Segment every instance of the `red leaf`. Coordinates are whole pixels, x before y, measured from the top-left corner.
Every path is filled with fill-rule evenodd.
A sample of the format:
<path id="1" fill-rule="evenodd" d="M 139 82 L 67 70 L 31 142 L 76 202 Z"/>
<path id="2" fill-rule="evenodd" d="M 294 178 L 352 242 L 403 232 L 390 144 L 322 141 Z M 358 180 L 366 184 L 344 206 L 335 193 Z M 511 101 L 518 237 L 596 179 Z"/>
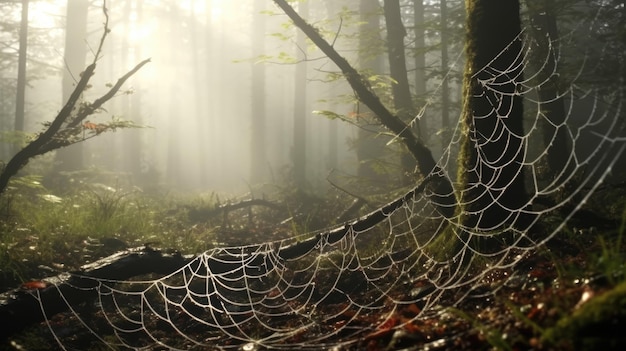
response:
<path id="1" fill-rule="evenodd" d="M 26 290 L 38 289 L 42 289 L 47 287 L 47 283 L 43 281 L 28 281 L 30 282 L 26 282 L 21 285 L 20 288 Z"/>

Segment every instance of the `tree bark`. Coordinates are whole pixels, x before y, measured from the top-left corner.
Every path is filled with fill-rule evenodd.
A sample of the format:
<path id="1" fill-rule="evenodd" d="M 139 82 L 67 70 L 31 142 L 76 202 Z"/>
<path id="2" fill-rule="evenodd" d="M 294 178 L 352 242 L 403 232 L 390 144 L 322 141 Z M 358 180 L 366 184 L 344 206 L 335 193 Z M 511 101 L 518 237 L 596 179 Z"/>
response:
<path id="1" fill-rule="evenodd" d="M 442 151 L 448 147 L 450 140 L 451 130 L 449 113 L 450 115 L 450 96 L 449 83 L 447 73 L 449 69 L 448 48 L 449 37 L 447 21 L 448 21 L 448 17 L 447 0 L 440 0 L 441 51 L 441 74 L 442 78 L 441 91 L 441 127 L 442 131 L 441 144 Z"/>
<path id="2" fill-rule="evenodd" d="M 541 70 L 538 75 L 540 85 L 539 90 L 541 114 L 546 117 L 539 121 L 542 130 L 544 145 L 546 149 L 548 169 L 547 180 L 561 183 L 558 178 L 569 176 L 575 165 L 569 164 L 570 169 L 565 169 L 570 159 L 570 149 L 567 128 L 565 124 L 567 115 L 565 109 L 564 102 L 558 89 L 559 85 L 559 74 L 556 69 L 559 54 L 557 45 L 550 42 L 558 40 L 558 34 L 555 5 L 550 2 L 534 0 L 535 1 L 527 1 L 530 15 L 534 28 L 533 34 L 539 45 L 537 61 L 542 63 Z"/>
<path id="3" fill-rule="evenodd" d="M 384 0 L 384 13 L 387 32 L 387 39 L 388 57 L 390 69 L 390 75 L 394 82 L 392 86 L 392 92 L 395 110 L 396 114 L 413 130 L 417 137 L 421 140 L 419 120 L 416 117 L 416 113 L 412 98 L 408 77 L 404 40 L 407 33 L 403 24 L 399 0 Z M 414 171 L 415 165 L 415 159 L 408 155 L 403 154 L 401 157 L 401 164 L 405 173 L 409 175 Z M 406 175 L 403 181 L 407 182 L 411 181 L 412 177 Z"/>
<path id="4" fill-rule="evenodd" d="M 426 76 L 426 62 L 425 25 L 424 0 L 414 0 L 413 11 L 414 11 L 413 18 L 414 25 L 413 30 L 415 38 L 414 51 L 414 61 L 415 69 L 414 76 L 415 96 L 419 102 L 418 106 L 426 104 L 427 100 L 426 92 L 428 79 Z M 427 119 L 423 118 L 420 121 L 420 133 L 427 130 L 426 123 Z M 428 137 L 422 133 L 420 137 L 424 138 L 424 136 L 428 142 Z"/>
<path id="5" fill-rule="evenodd" d="M 459 178 L 462 188 L 461 196 L 463 223 L 467 227 L 482 230 L 490 230 L 516 222 L 515 211 L 527 205 L 527 196 L 524 186 L 524 166 L 525 146 L 523 137 L 523 101 L 517 90 L 517 83 L 523 81 L 523 66 L 520 61 L 522 42 L 519 36 L 521 29 L 519 10 L 519 0 L 467 0 L 466 5 L 467 14 L 466 63 L 464 82 L 464 103 L 462 115 L 463 137 L 459 160 Z"/>

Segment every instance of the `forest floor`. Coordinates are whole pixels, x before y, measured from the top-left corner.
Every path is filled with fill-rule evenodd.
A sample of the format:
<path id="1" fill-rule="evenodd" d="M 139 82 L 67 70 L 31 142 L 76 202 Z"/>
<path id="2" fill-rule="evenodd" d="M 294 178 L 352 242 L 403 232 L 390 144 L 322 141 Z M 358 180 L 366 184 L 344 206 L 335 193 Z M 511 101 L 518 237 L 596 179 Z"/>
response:
<path id="1" fill-rule="evenodd" d="M 545 245 L 526 257 L 512 270 L 495 271 L 484 278 L 475 291 L 489 292 L 468 297 L 452 308 L 456 296 L 443 296 L 436 307 L 416 318 L 421 311 L 418 305 L 403 306 L 381 326 L 355 344 L 334 350 L 527 350 L 626 350 L 626 335 L 623 328 L 626 323 L 626 241 L 622 236 L 625 227 L 619 214 L 612 219 L 600 227 L 585 222 L 573 223 Z M 200 252 L 225 242 L 236 243 L 244 234 L 260 242 L 268 239 L 266 233 L 272 232 L 272 240 L 277 240 L 276 227 L 270 223 L 284 220 L 269 208 L 255 220 L 254 226 L 242 219 L 223 227 L 224 215 L 208 221 L 198 221 L 198 209 L 207 209 L 205 200 L 186 205 L 157 199 L 155 203 L 168 204 L 158 209 L 124 195 L 88 195 L 82 194 L 67 206 L 59 206 L 54 199 L 34 203 L 16 201 L 4 204 L 3 215 L 0 219 L 0 291 L 6 291 L 28 281 L 41 279 L 58 271 L 71 270 L 81 265 L 132 246 L 153 245 L 177 249 L 186 252 Z M 41 326 L 0 345 L 0 349 L 13 350 L 26 349 L 46 351 L 55 340 L 44 336 L 47 327 Z M 133 221 L 128 223 L 92 223 L 96 217 L 106 217 L 108 222 L 132 208 Z M 347 205 L 341 202 L 331 209 L 320 199 L 317 214 L 321 219 Z M 381 318 L 371 314 L 361 316 L 363 325 Z M 124 236 L 107 234 L 107 225 L 113 225 Z M 183 233 L 174 241 L 167 241 L 167 233 Z M 153 224 L 148 228 L 143 228 L 139 222 L 149 220 Z M 96 227 L 103 231 L 99 234 L 93 233 Z M 309 222 L 309 228 L 315 227 L 316 223 Z M 119 225 L 127 225 L 122 232 Z"/>

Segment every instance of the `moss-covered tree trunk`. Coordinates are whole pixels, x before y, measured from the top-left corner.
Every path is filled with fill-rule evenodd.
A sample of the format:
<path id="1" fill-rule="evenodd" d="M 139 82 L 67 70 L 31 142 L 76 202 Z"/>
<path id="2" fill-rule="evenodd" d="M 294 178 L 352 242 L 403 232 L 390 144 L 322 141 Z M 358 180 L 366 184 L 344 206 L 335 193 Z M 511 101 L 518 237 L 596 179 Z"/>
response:
<path id="1" fill-rule="evenodd" d="M 466 60 L 464 83 L 464 103 L 462 115 L 463 137 L 459 162 L 459 179 L 462 189 L 459 195 L 461 201 L 462 221 L 467 227 L 482 230 L 493 230 L 508 224 L 521 225 L 515 211 L 524 207 L 527 201 L 524 180 L 523 164 L 525 153 L 523 134 L 523 113 L 522 98 L 517 93 L 518 85 L 523 79 L 523 67 L 520 61 L 521 50 L 519 0 L 466 0 L 467 21 Z"/>

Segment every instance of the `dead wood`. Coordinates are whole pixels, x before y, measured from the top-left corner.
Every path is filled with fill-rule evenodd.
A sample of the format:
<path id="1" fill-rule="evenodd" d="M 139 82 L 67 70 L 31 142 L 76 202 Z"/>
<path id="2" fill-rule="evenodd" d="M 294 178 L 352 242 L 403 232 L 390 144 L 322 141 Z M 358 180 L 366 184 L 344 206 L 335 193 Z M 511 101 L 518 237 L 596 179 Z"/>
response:
<path id="1" fill-rule="evenodd" d="M 178 253 L 168 253 L 146 247 L 142 247 L 121 252 L 82 267 L 79 272 L 65 273 L 44 279 L 38 282 L 25 283 L 20 287 L 0 294 L 0 342 L 30 325 L 42 322 L 56 314 L 69 310 L 68 302 L 71 301 L 73 305 L 97 299 L 97 291 L 98 279 L 115 280 L 125 280 L 138 276 L 148 274 L 170 274 L 185 265 L 194 258 L 190 256 L 184 256 Z M 45 306 L 45 316 L 42 310 Z"/>

